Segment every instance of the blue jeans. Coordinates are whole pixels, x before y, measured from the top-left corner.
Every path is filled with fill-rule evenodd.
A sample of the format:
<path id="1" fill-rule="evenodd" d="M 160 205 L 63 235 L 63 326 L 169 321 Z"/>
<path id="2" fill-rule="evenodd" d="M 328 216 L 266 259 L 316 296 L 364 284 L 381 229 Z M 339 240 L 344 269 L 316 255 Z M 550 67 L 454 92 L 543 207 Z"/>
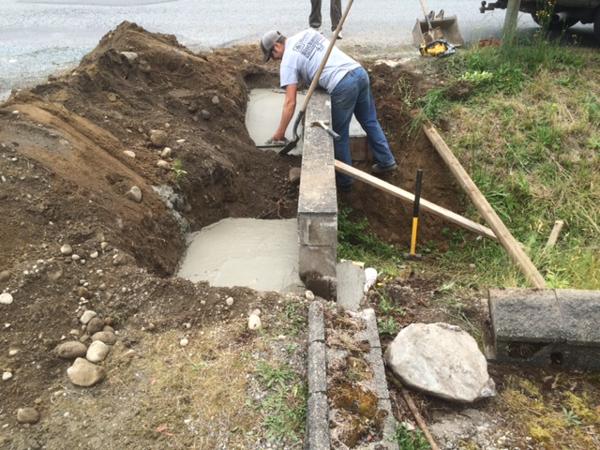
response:
<path id="1" fill-rule="evenodd" d="M 340 81 L 331 94 L 332 112 L 332 127 L 340 136 L 340 141 L 334 141 L 335 158 L 351 166 L 352 161 L 349 143 L 349 130 L 353 113 L 366 132 L 368 143 L 376 163 L 385 168 L 396 163 L 377 117 L 374 100 L 371 92 L 369 76 L 365 69 L 361 67 L 350 72 Z M 346 187 L 352 185 L 352 176 L 336 173 L 336 181 L 339 186 Z"/>

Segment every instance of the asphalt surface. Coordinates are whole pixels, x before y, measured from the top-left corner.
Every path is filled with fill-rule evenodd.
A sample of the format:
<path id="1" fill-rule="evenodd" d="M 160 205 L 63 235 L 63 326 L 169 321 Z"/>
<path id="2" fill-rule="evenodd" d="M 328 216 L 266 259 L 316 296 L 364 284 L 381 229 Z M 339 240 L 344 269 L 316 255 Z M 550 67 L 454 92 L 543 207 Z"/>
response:
<path id="1" fill-rule="evenodd" d="M 257 41 L 260 35 L 268 29 L 277 29 L 287 35 L 308 27 L 310 0 L 280 0 L 269 2 L 262 0 L 70 0 L 0 0 L 0 101 L 12 88 L 30 85 L 45 78 L 50 74 L 76 65 L 83 55 L 95 47 L 101 37 L 124 20 L 132 21 L 151 31 L 175 34 L 182 44 L 197 50 Z M 344 39 L 342 45 L 369 51 L 376 48 L 390 50 L 410 47 L 411 31 L 417 18 L 422 16 L 419 0 L 356 0 L 344 28 Z M 429 2 L 430 7 L 438 10 L 444 8 L 446 15 L 457 14 L 461 33 L 468 42 L 499 35 L 504 17 L 502 10 L 480 14 L 478 0 L 439 0 Z M 528 15 L 520 15 L 520 29 L 532 29 L 536 27 Z M 324 30 L 329 30 L 328 1 L 323 1 Z"/>

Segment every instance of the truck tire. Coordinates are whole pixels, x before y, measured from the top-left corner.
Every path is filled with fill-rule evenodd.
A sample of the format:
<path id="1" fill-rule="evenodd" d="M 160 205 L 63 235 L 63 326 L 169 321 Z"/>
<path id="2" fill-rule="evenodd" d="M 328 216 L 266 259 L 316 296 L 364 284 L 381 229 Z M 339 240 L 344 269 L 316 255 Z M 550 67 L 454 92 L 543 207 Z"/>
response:
<path id="1" fill-rule="evenodd" d="M 574 25 L 578 22 L 578 19 L 568 18 L 563 22 L 559 20 L 559 16 L 555 14 L 552 19 L 548 25 L 549 31 L 562 31 L 567 29 Z M 532 12 L 531 15 L 533 19 L 538 25 L 542 26 L 542 24 L 538 17 L 536 12 Z"/>

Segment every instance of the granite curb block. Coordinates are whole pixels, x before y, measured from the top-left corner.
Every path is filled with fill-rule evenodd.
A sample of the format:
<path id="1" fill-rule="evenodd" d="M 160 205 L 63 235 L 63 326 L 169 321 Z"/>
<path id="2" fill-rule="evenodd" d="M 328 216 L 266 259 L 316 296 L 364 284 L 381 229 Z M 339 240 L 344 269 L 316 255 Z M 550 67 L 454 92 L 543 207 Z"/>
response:
<path id="1" fill-rule="evenodd" d="M 378 398 L 378 408 L 387 412 L 387 416 L 384 423 L 383 438 L 382 442 L 378 443 L 376 448 L 384 448 L 390 450 L 399 450 L 398 444 L 393 440 L 396 432 L 396 422 L 392 412 L 391 401 L 385 373 L 385 369 L 375 313 L 373 309 L 370 308 L 365 310 L 361 311 L 360 315 L 366 323 L 367 327 L 366 332 L 367 338 L 371 347 L 369 353 L 366 358 L 373 373 L 373 388 Z"/>
<path id="2" fill-rule="evenodd" d="M 330 450 L 329 421 L 329 411 L 326 390 L 327 390 L 326 357 L 325 330 L 323 306 L 318 300 L 309 304 L 308 319 L 309 336 L 308 359 L 308 377 L 309 393 L 307 409 L 307 436 L 305 450 Z"/>
<path id="3" fill-rule="evenodd" d="M 323 305 L 318 301 L 313 301 L 309 306 L 308 312 L 309 344 L 315 342 L 325 342 L 325 331 L 323 309 Z"/>
<path id="4" fill-rule="evenodd" d="M 560 289 L 490 289 L 488 300 L 496 360 L 512 363 L 524 363 L 543 366 L 554 365 L 595 370 L 600 369 L 600 297 L 600 291 Z"/>

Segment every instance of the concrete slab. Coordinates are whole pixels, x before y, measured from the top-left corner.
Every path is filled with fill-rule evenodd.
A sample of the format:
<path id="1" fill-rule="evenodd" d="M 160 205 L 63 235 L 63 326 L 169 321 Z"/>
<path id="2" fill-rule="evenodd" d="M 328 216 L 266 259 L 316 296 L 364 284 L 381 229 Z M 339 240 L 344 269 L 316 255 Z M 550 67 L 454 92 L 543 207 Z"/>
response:
<path id="1" fill-rule="evenodd" d="M 561 315 L 557 299 L 554 290 L 514 289 L 503 290 L 499 289 L 489 289 L 489 302 L 491 318 L 496 341 L 516 341 L 526 343 L 542 343 L 563 342 L 566 337 L 562 329 Z"/>
<path id="2" fill-rule="evenodd" d="M 178 276 L 194 282 L 206 281 L 213 286 L 224 287 L 243 286 L 261 291 L 298 292 L 305 290 L 298 275 L 298 252 L 297 223 L 295 219 L 282 220 L 233 219 L 229 218 L 216 223 L 188 236 L 189 247 L 178 271 Z"/>

